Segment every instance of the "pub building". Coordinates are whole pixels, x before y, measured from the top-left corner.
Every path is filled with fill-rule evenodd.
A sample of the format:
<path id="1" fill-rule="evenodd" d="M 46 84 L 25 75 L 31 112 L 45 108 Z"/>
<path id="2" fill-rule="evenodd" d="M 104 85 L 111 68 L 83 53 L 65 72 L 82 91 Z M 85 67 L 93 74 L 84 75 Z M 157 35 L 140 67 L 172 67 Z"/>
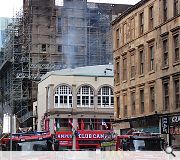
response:
<path id="1" fill-rule="evenodd" d="M 78 130 L 78 134 L 76 135 L 76 140 L 75 144 L 76 146 L 76 150 L 95 150 L 100 148 L 101 147 L 101 143 L 108 137 L 108 133 L 113 131 L 111 130 Z M 60 132 L 56 132 L 56 138 L 59 140 L 60 150 L 65 150 L 72 149 L 73 143 L 73 133 L 70 131 L 58 131 Z"/>
<path id="2" fill-rule="evenodd" d="M 67 69 L 56 71 L 50 72 L 43 76 L 38 86 L 38 90 L 37 107 L 38 115 L 37 126 L 38 130 L 48 130 L 56 136 L 59 141 L 61 150 L 70 149 L 79 149 L 94 150 L 100 147 L 101 142 L 104 140 L 109 132 L 112 132 L 112 122 L 114 119 L 114 94 L 113 85 L 114 81 L 113 70 L 113 65 L 99 65 L 97 66 L 93 66 L 81 67 L 73 69 Z"/>

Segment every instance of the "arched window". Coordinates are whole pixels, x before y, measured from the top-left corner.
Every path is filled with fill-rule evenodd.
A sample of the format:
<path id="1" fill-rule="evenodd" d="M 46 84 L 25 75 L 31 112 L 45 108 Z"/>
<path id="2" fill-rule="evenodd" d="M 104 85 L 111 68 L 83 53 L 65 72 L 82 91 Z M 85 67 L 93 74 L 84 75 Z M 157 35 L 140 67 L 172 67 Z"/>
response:
<path id="1" fill-rule="evenodd" d="M 103 108 L 104 107 L 114 107 L 114 96 L 112 88 L 111 88 L 108 86 L 103 86 L 103 87 L 99 89 L 98 94 L 98 106 Z"/>
<path id="2" fill-rule="evenodd" d="M 70 88 L 71 87 L 65 86 L 67 85 L 64 85 L 60 86 L 56 89 L 55 94 L 54 100 L 55 104 L 55 108 L 71 108 L 72 106 L 72 92 Z"/>
<path id="3" fill-rule="evenodd" d="M 79 90 L 77 94 L 77 107 L 92 107 L 94 104 L 94 93 L 93 89 L 89 86 L 85 85 L 86 86 L 82 86 Z"/>

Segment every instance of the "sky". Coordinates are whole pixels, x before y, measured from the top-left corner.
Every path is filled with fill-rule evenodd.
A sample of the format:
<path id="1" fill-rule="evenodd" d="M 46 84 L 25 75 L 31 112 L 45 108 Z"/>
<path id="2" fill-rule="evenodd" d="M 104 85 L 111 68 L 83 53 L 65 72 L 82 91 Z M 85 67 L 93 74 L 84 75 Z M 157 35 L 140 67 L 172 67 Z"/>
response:
<path id="1" fill-rule="evenodd" d="M 11 17 L 15 16 L 15 14 L 21 7 L 22 9 L 22 4 L 23 0 L 1 0 L 0 3 L 0 17 Z M 141 0 L 87 0 L 90 2 L 106 3 L 122 4 L 135 4 Z M 57 0 L 59 1 L 61 0 Z"/>

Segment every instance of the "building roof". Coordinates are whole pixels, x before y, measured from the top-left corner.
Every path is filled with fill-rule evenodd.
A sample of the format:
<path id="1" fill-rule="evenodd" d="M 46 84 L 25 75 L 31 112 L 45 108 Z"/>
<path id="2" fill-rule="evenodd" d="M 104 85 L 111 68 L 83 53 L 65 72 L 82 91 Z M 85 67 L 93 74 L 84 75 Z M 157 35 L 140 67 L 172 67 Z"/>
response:
<path id="1" fill-rule="evenodd" d="M 133 5 L 125 4 L 118 4 L 104 3 L 96 3 L 96 5 L 97 5 L 99 9 L 103 11 L 104 10 L 106 10 L 107 15 L 108 14 L 117 15 L 122 13 L 126 10 L 128 9 L 126 8 L 129 8 Z M 109 14 L 108 12 L 109 9 Z"/>
<path id="2" fill-rule="evenodd" d="M 41 81 L 52 75 L 69 76 L 87 76 L 92 77 L 90 76 L 105 77 L 113 77 L 114 75 L 113 65 L 111 64 L 107 64 L 109 65 L 100 65 L 92 66 L 78 67 L 73 69 L 69 68 L 60 70 L 52 71 L 47 73 L 41 77 Z"/>
<path id="3" fill-rule="evenodd" d="M 143 5 L 149 1 L 150 0 L 141 0 L 141 1 L 131 7 L 126 10 L 113 21 L 112 20 L 111 25 L 115 25 L 117 23 L 132 12 Z"/>

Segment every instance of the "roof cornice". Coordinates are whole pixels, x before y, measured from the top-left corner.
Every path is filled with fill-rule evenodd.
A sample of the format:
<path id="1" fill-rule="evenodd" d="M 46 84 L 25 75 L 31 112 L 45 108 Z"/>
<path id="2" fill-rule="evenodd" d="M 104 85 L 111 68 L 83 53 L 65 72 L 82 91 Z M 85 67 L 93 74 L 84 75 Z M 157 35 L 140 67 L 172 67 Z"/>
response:
<path id="1" fill-rule="evenodd" d="M 131 7 L 126 10 L 113 21 L 111 23 L 112 26 L 119 22 L 121 20 L 129 14 L 135 10 L 143 5 L 149 1 L 150 0 L 141 0 L 141 1 Z"/>

